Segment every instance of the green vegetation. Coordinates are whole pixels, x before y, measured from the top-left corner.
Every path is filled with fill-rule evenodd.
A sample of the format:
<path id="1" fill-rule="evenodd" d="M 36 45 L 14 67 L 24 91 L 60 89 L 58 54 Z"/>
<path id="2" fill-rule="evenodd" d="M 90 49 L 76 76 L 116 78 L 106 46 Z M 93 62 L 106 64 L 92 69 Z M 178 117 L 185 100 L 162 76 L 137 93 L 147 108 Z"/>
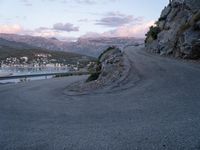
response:
<path id="1" fill-rule="evenodd" d="M 86 82 L 90 82 L 98 79 L 100 74 L 101 73 L 95 72 L 97 73 L 92 73 L 88 78 L 86 81 Z"/>
<path id="2" fill-rule="evenodd" d="M 158 22 L 163 21 L 167 20 L 166 19 L 166 17 L 160 17 L 158 20 Z"/>
<path id="3" fill-rule="evenodd" d="M 181 26 L 180 27 L 179 32 L 178 30 L 178 35 L 180 35 L 192 26 L 193 26 L 193 29 L 198 31 L 199 30 L 199 26 L 195 24 L 200 20 L 200 11 L 199 11 L 195 14 L 194 14 L 190 20 Z"/>
<path id="4" fill-rule="evenodd" d="M 190 21 L 190 25 L 192 26 L 193 25 L 197 22 L 200 21 L 200 9 L 198 12 L 193 15 Z"/>
<path id="5" fill-rule="evenodd" d="M 147 43 L 149 37 L 150 39 L 150 37 L 154 40 L 156 40 L 158 36 L 158 35 L 161 31 L 159 27 L 157 26 L 151 26 L 150 29 L 146 35 L 145 43 Z"/>
<path id="6" fill-rule="evenodd" d="M 93 81 L 98 79 L 100 74 L 101 74 L 101 69 L 102 67 L 100 61 L 98 61 L 94 64 L 93 64 L 88 68 L 90 75 L 86 81 L 87 82 Z"/>
<path id="7" fill-rule="evenodd" d="M 98 79 L 100 74 L 101 74 L 101 68 L 102 70 L 101 62 L 100 61 L 103 55 L 108 52 L 114 49 L 116 49 L 116 47 L 115 46 L 111 46 L 109 47 L 103 52 L 102 52 L 98 58 L 98 59 L 95 64 L 92 64 L 88 69 L 90 73 L 90 75 L 86 81 L 87 82 L 93 81 Z"/>
<path id="8" fill-rule="evenodd" d="M 180 28 L 177 34 L 179 36 L 184 32 L 191 27 L 189 23 L 189 22 L 186 23 L 180 26 Z"/>
<path id="9" fill-rule="evenodd" d="M 101 68 L 102 70 L 101 62 L 102 56 L 106 53 L 114 49 L 116 49 L 116 47 L 115 46 L 111 46 L 109 47 L 103 52 L 101 54 L 98 58 L 99 59 L 95 62 L 97 63 L 92 64 L 88 69 L 90 73 L 90 75 L 88 79 L 85 81 L 88 82 L 93 81 L 98 79 L 100 74 L 101 74 Z"/>

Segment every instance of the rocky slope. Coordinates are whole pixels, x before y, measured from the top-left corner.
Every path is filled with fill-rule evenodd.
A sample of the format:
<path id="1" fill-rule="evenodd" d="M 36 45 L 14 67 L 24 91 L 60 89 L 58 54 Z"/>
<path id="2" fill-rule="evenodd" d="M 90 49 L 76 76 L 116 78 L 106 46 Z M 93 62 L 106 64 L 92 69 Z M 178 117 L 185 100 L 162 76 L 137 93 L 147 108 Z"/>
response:
<path id="1" fill-rule="evenodd" d="M 95 67 L 96 72 L 93 72 L 87 80 L 88 81 L 81 82 L 83 83 L 78 82 L 68 87 L 68 93 L 73 92 L 85 93 L 93 91 L 102 88 L 107 90 L 109 89 L 113 89 L 116 87 L 120 87 L 120 86 L 127 77 L 129 71 L 131 66 L 129 60 L 128 60 L 126 55 L 118 48 L 114 47 L 109 47 L 107 50 L 102 53 L 99 57 L 99 62 Z"/>
<path id="2" fill-rule="evenodd" d="M 146 46 L 149 51 L 159 53 L 162 55 L 171 55 L 177 57 L 183 58 L 196 59 L 200 58 L 200 0 L 170 0 L 170 2 L 168 6 L 164 8 L 159 19 L 154 27 L 152 26 L 147 34 L 146 42 Z"/>

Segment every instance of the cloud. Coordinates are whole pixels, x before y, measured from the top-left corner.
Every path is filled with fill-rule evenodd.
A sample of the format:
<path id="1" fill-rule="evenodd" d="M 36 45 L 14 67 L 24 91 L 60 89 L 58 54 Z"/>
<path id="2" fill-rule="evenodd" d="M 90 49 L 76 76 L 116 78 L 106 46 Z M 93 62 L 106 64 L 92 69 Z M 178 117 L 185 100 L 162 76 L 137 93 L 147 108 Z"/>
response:
<path id="1" fill-rule="evenodd" d="M 144 38 L 145 36 L 145 35 L 149 29 L 150 26 L 154 25 L 155 21 L 143 21 L 142 23 L 138 24 L 125 25 L 117 28 L 113 30 L 109 30 L 109 31 L 103 33 L 89 32 L 85 34 L 82 36 L 80 37 L 86 38 L 90 38 L 107 37 L 129 37 Z"/>
<path id="2" fill-rule="evenodd" d="M 10 25 L 6 24 L 2 24 L 1 26 L 0 24 L 0 33 L 18 33 L 23 31 L 23 29 L 20 25 L 16 24 Z"/>
<path id="3" fill-rule="evenodd" d="M 48 37 L 59 37 L 66 32 L 79 31 L 79 28 L 69 23 L 64 24 L 60 23 L 56 23 L 52 28 L 44 27 L 40 27 L 35 29 L 29 30 L 31 29 L 25 29 L 21 26 L 17 24 L 0 24 L 0 33 L 16 34 L 27 35 L 37 36 Z"/>
<path id="4" fill-rule="evenodd" d="M 95 38 L 102 37 L 102 34 L 95 32 L 88 32 L 82 36 L 80 37 L 85 38 Z"/>
<path id="5" fill-rule="evenodd" d="M 141 17 L 135 18 L 131 15 L 128 15 L 122 14 L 118 12 L 110 12 L 106 14 L 105 17 L 101 18 L 103 19 L 97 20 L 96 21 L 96 25 L 100 25 L 110 27 L 117 27 L 132 23 L 137 23 L 141 21 Z"/>
<path id="6" fill-rule="evenodd" d="M 31 34 L 29 33 L 31 35 L 35 36 L 50 37 L 58 36 L 59 34 L 59 32 L 48 28 L 42 27 L 36 29 L 30 32 L 33 32 Z"/>
<path id="7" fill-rule="evenodd" d="M 37 36 L 47 38 L 54 38 L 58 39 L 62 41 L 74 41 L 78 39 L 75 37 L 71 37 L 64 35 L 62 35 L 62 32 L 54 30 L 50 28 L 43 27 L 39 27 L 41 28 L 38 28 L 34 30 L 25 30 L 22 32 L 18 34 L 24 35 Z"/>
<path id="8" fill-rule="evenodd" d="M 59 35 L 59 32 L 56 31 L 49 28 L 47 28 L 43 27 L 32 30 L 28 30 L 21 27 L 20 25 L 16 24 L 11 25 L 9 24 L 2 24 L 4 25 L 0 25 L 0 33 L 13 34 L 29 35 L 37 36 L 50 37 L 56 36 Z"/>
<path id="9" fill-rule="evenodd" d="M 0 33 L 10 33 L 15 34 L 30 35 L 34 36 L 51 37 L 59 37 L 59 39 L 62 38 L 64 39 L 63 35 L 65 35 L 65 31 L 67 30 L 67 32 L 74 31 L 74 30 L 77 31 L 79 27 L 75 27 L 71 24 L 64 25 L 62 24 L 58 24 L 52 28 L 43 27 L 37 28 L 33 30 L 29 30 L 25 29 L 21 26 L 17 24 L 0 24 Z M 99 33 L 93 32 L 89 32 L 82 36 L 83 37 L 107 37 L 134 37 L 143 38 L 149 29 L 150 25 L 154 25 L 154 21 L 143 21 L 137 24 L 130 24 L 121 26 L 116 28 L 117 29 L 106 31 L 108 32 Z M 63 31 L 64 29 L 64 33 Z"/>
<path id="10" fill-rule="evenodd" d="M 77 20 L 80 22 L 85 22 L 83 23 L 89 22 L 89 19 L 86 18 L 84 19 Z"/>
<path id="11" fill-rule="evenodd" d="M 92 5 L 97 3 L 99 1 L 95 0 L 62 0 L 59 2 L 64 3 L 75 3 L 73 2 L 80 4 L 85 4 Z M 51 1 L 51 2 L 56 0 L 49 0 L 47 1 Z"/>
<path id="12" fill-rule="evenodd" d="M 60 31 L 72 32 L 73 31 L 79 31 L 79 27 L 77 27 L 70 23 L 62 24 L 64 23 L 56 23 L 55 25 L 54 23 L 53 29 Z"/>
<path id="13" fill-rule="evenodd" d="M 30 35 L 36 36 L 47 37 L 54 37 L 59 35 L 59 33 L 51 30 L 42 30 L 44 31 L 36 32 L 32 32 L 34 33 Z"/>
<path id="14" fill-rule="evenodd" d="M 98 2 L 94 0 L 93 0 L 74 0 L 78 3 L 90 4 L 94 4 Z"/>
<path id="15" fill-rule="evenodd" d="M 142 38 L 146 36 L 145 35 L 149 29 L 150 26 L 154 25 L 155 21 L 145 21 L 145 22 L 138 24 L 128 25 L 122 26 L 114 30 L 108 31 L 109 32 L 105 32 L 101 35 L 105 36 L 112 37 L 138 37 Z"/>
<path id="16" fill-rule="evenodd" d="M 39 28 L 38 28 L 31 30 L 25 29 L 17 33 L 17 34 L 24 35 L 38 36 L 45 37 L 56 37 L 60 35 L 60 32 L 55 30 L 50 29 L 52 28 L 41 27 Z"/>
<path id="17" fill-rule="evenodd" d="M 26 6 L 32 6 L 31 0 L 21 0 L 22 3 Z"/>
<path id="18" fill-rule="evenodd" d="M 119 0 L 102 0 L 104 1 L 100 0 L 102 1 L 96 0 L 63 0 L 60 2 L 65 3 L 69 3 L 74 2 L 79 4 L 83 4 L 92 5 L 100 3 L 114 2 L 121 1 Z M 55 1 L 53 0 L 48 0 L 51 1 Z"/>

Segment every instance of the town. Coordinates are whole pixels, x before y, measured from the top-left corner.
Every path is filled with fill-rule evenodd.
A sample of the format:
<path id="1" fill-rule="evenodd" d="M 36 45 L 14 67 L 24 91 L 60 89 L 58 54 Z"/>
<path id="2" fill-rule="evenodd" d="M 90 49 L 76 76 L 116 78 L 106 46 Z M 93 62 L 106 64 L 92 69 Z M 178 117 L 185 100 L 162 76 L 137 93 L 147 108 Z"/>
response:
<path id="1" fill-rule="evenodd" d="M 59 60 L 54 58 L 53 58 L 51 54 L 39 53 L 37 54 L 36 54 L 32 57 L 31 58 L 27 56 L 19 57 L 9 57 L 2 60 L 0 60 L 0 68 L 7 68 L 11 67 L 22 68 L 64 68 L 68 70 L 69 71 L 83 71 L 87 70 L 88 66 L 93 62 L 90 62 L 85 66 L 78 61 L 77 62 L 72 64 L 73 63 L 68 64 L 66 59 Z"/>

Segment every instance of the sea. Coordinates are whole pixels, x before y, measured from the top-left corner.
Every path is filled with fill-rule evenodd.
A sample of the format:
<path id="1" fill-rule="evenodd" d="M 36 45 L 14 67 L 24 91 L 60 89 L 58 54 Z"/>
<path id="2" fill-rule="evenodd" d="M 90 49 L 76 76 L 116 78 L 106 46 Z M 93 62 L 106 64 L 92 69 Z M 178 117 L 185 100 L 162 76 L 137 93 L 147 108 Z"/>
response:
<path id="1" fill-rule="evenodd" d="M 59 67 L 49 67 L 45 66 L 41 67 L 27 67 L 11 66 L 7 66 L 5 67 L 0 67 L 0 76 L 7 76 L 24 75 L 38 74 L 55 73 L 64 73 L 69 72 L 69 70 L 67 66 Z M 42 76 L 40 77 L 31 77 L 26 79 L 12 79 L 0 80 L 0 84 L 15 83 L 21 82 L 25 82 L 35 80 L 39 80 L 53 78 L 53 76 L 47 76 L 49 77 Z"/>

